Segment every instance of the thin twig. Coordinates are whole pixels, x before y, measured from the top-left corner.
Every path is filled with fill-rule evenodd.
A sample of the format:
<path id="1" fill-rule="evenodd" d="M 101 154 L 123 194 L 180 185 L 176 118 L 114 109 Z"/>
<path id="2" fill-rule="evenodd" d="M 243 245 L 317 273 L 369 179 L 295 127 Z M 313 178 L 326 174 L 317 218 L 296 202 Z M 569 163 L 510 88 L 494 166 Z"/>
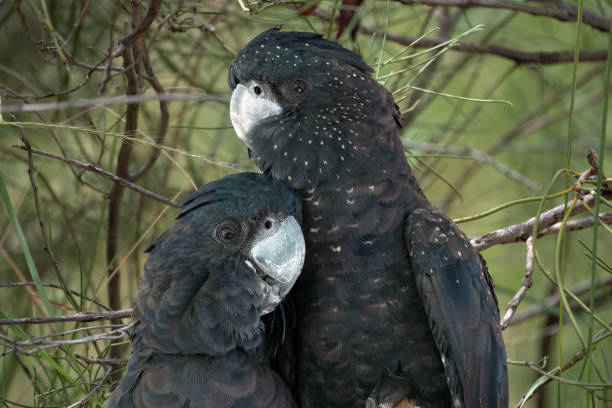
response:
<path id="1" fill-rule="evenodd" d="M 106 310 L 111 310 L 107 306 L 99 302 L 92 298 L 86 296 L 75 290 L 69 289 L 70 292 L 74 295 L 91 302 L 102 308 Z M 0 283 L 0 288 L 25 287 L 35 286 L 35 282 L 15 282 L 11 283 Z M 43 286 L 61 290 L 64 290 L 64 288 L 58 285 L 49 283 L 42 283 Z"/>
<path id="2" fill-rule="evenodd" d="M 0 106 L 0 112 L 14 113 L 19 112 L 37 112 L 53 110 L 64 110 L 74 108 L 80 108 L 96 106 L 121 105 L 144 102 L 181 101 L 212 102 L 229 103 L 231 96 L 230 94 L 195 94 L 173 93 L 162 93 L 154 95 L 140 94 L 113 97 L 85 98 L 69 101 L 31 104 L 5 105 Z"/>
<path id="3" fill-rule="evenodd" d="M 463 41 L 453 45 L 450 49 L 451 52 L 458 52 L 488 55 L 495 56 L 511 60 L 518 64 L 530 64 L 547 65 L 563 63 L 571 63 L 574 59 L 574 50 L 552 51 L 524 51 L 496 45 L 491 45 L 484 43 L 472 43 Z M 419 40 L 418 36 L 413 37 L 400 35 L 390 32 L 386 32 L 386 40 L 406 46 L 411 46 L 417 49 L 425 49 L 439 47 L 445 40 L 434 38 L 423 38 Z M 600 50 L 581 50 L 579 54 L 579 62 L 592 62 L 605 61 L 607 57 L 607 50 L 602 49 Z M 364 25 L 360 25 L 358 29 L 361 33 L 368 35 L 375 35 L 380 38 L 384 35 L 383 31 Z M 317 9 L 312 14 L 320 18 L 328 22 L 330 17 L 328 12 Z"/>
<path id="4" fill-rule="evenodd" d="M 511 325 L 512 327 L 536 317 L 554 310 L 558 310 L 558 306 L 560 299 L 559 293 L 554 293 L 545 299 L 542 305 L 537 305 L 515 315 L 512 320 Z M 580 296 L 590 291 L 591 285 L 590 279 L 587 281 L 579 284 L 567 289 L 569 292 L 573 293 L 577 296 Z M 596 282 L 596 288 L 601 288 L 605 292 L 612 284 L 612 276 L 607 276 Z"/>
<path id="5" fill-rule="evenodd" d="M 535 216 L 523 222 L 505 227 L 471 239 L 471 242 L 475 249 L 482 251 L 494 245 L 503 244 L 521 241 L 525 241 L 530 237 L 535 220 Z M 540 235 L 545 231 L 551 233 L 554 231 L 545 229 L 552 226 L 556 223 L 560 222 L 566 209 L 563 203 L 541 214 L 538 223 L 538 231 Z M 580 202 L 576 204 L 570 215 L 571 216 L 578 214 L 586 210 L 584 207 L 585 203 L 590 206 L 595 200 L 595 193 L 592 192 L 584 196 L 584 202 Z M 581 221 L 572 225 L 577 228 L 585 223 Z"/>
<path id="6" fill-rule="evenodd" d="M 561 373 L 572 367 L 583 359 L 587 354 L 586 350 L 580 350 L 574 354 L 574 355 L 567 363 L 560 367 L 555 371 L 555 375 Z M 521 406 L 539 390 L 555 378 L 551 375 L 546 375 L 546 378 L 538 383 L 532 391 L 529 398 L 526 401 L 524 395 L 520 402 L 515 406 L 517 407 Z M 599 343 L 599 342 L 612 335 L 612 333 L 606 333 L 596 338 L 594 338 L 592 343 L 591 350 L 595 350 Z M 538 364 L 524 364 L 531 368 L 537 368 L 537 371 L 544 375 L 541 371 Z M 516 362 L 509 361 L 510 364 L 514 364 Z M 525 363 L 531 363 L 530 361 Z"/>
<path id="7" fill-rule="evenodd" d="M 43 243 L 43 249 L 49 258 L 50 260 L 56 275 L 67 298 L 75 310 L 79 310 L 79 305 L 71 293 L 60 269 L 59 263 L 50 248 L 47 235 L 41 213 L 40 208 L 40 203 L 38 193 L 38 188 L 35 179 L 35 171 L 33 162 L 32 149 L 21 128 L 17 128 L 20 134 L 20 138 L 23 143 L 28 154 L 28 174 L 33 194 L 36 215 L 37 217 Z"/>
<path id="8" fill-rule="evenodd" d="M 525 295 L 528 289 L 530 289 L 533 283 L 532 278 L 532 274 L 534 266 L 534 254 L 532 237 L 529 237 L 526 241 L 526 263 L 523 280 L 522 281 L 519 289 L 510 301 L 507 306 L 506 312 L 500 323 L 502 330 L 508 326 L 518 307 Z"/>
<path id="9" fill-rule="evenodd" d="M 403 4 L 410 5 L 421 4 L 436 7 L 457 7 L 465 9 L 470 8 L 481 8 L 504 9 L 530 14 L 535 16 L 548 17 L 567 22 L 575 22 L 579 11 L 575 5 L 562 9 L 552 8 L 537 7 L 522 3 L 493 0 L 393 0 Z M 608 32 L 610 25 L 610 19 L 604 16 L 584 8 L 582 21 L 586 24 L 594 28 L 603 32 Z"/>
<path id="10" fill-rule="evenodd" d="M 108 368 L 107 368 L 104 374 L 92 390 L 76 402 L 75 403 L 68 406 L 67 408 L 75 408 L 80 406 L 86 403 L 91 397 L 94 394 L 100 389 L 111 373 L 112 372 L 112 368 L 110 367 Z"/>
<path id="11" fill-rule="evenodd" d="M 128 360 L 127 358 L 113 359 L 108 359 L 90 358 L 85 356 L 78 353 L 74 353 L 74 357 L 83 361 L 89 364 L 95 364 L 111 366 L 123 366 L 127 364 Z"/>
<path id="12" fill-rule="evenodd" d="M 41 394 L 41 391 L 35 377 L 30 370 L 25 362 L 24 362 L 22 357 L 18 354 L 14 354 L 14 356 L 22 369 L 28 378 L 34 389 L 37 394 Z M 0 327 L 0 334 L 7 335 L 8 335 L 6 331 L 3 327 Z"/>
<path id="13" fill-rule="evenodd" d="M 476 149 L 469 147 L 446 146 L 439 144 L 416 141 L 402 138 L 402 143 L 406 148 L 429 152 L 434 152 L 451 154 L 455 155 L 471 157 L 478 161 L 489 165 L 496 170 L 505 175 L 517 181 L 532 190 L 538 188 L 538 184 L 517 171 L 512 169 L 488 155 Z"/>
<path id="14" fill-rule="evenodd" d="M 568 231 L 575 231 L 584 229 L 592 227 L 594 223 L 594 217 L 587 217 L 576 220 L 567 221 L 565 229 Z M 559 232 L 561 226 L 561 222 L 558 222 L 538 232 L 538 237 L 545 235 L 554 234 Z M 612 212 L 608 212 L 606 213 L 600 213 L 599 217 L 600 221 L 607 225 L 612 225 Z"/>
<path id="15" fill-rule="evenodd" d="M 4 352 L 0 353 L 0 357 L 10 354 L 16 351 L 23 354 L 32 355 L 36 354 L 40 351 L 50 348 L 54 348 L 64 346 L 73 346 L 73 345 L 89 343 L 101 340 L 118 340 L 127 335 L 127 331 L 136 323 L 132 322 L 116 329 L 98 334 L 74 339 L 46 341 L 30 341 L 32 340 L 19 341 L 7 336 L 0 334 L 0 345 L 5 346 L 8 350 Z M 36 346 L 30 349 L 26 349 L 23 347 L 31 347 Z"/>
<path id="16" fill-rule="evenodd" d="M 163 100 L 159 100 L 160 117 L 157 135 L 154 141 L 155 145 L 162 145 L 166 136 L 169 123 L 169 119 L 168 102 Z M 145 77 L 159 96 L 165 95 L 165 89 L 156 76 L 151 65 L 147 52 L 143 52 L 143 63 L 146 73 Z M 151 153 L 145 164 L 139 169 L 133 173 L 127 175 L 127 179 L 131 181 L 135 181 L 144 176 L 157 160 L 160 154 L 160 150 L 157 148 L 153 148 Z"/>
<path id="17" fill-rule="evenodd" d="M 89 9 L 91 2 L 91 0 L 87 0 L 86 4 L 84 5 L 78 18 L 76 22 L 74 23 L 70 32 L 63 43 L 61 47 L 61 49 L 66 55 L 65 48 L 70 42 L 72 38 L 78 27 L 82 24 L 83 20 Z"/>
<path id="18" fill-rule="evenodd" d="M 574 51 L 523 51 L 500 46 L 481 43 L 460 42 L 453 45 L 449 51 L 454 52 L 458 52 L 480 54 L 487 54 L 511 60 L 518 64 L 532 64 L 547 65 L 573 62 L 574 56 Z M 415 42 L 418 37 L 409 37 L 387 32 L 387 40 L 408 46 L 412 44 L 415 49 L 426 49 L 440 46 L 444 41 L 439 39 L 431 38 L 425 38 Z M 603 49 L 601 50 L 581 50 L 579 54 L 579 62 L 595 62 L 604 61 L 607 57 L 607 50 Z M 360 26 L 359 30 L 365 34 L 375 34 L 382 37 L 382 32 L 366 26 Z"/>
<path id="19" fill-rule="evenodd" d="M 124 318 L 128 318 L 132 316 L 132 309 L 124 309 L 105 312 L 81 312 L 73 315 L 38 317 L 30 317 L 7 319 L 0 319 L 0 326 L 7 325 L 45 324 L 47 323 L 62 322 L 88 322 L 120 319 Z"/>
<path id="20" fill-rule="evenodd" d="M 31 344 L 38 344 L 37 342 L 43 339 L 51 338 L 56 337 L 62 337 L 79 333 L 84 332 L 88 333 L 93 330 L 98 330 L 115 329 L 122 328 L 126 325 L 122 323 L 118 324 L 108 324 L 93 326 L 79 327 L 75 329 L 57 332 L 50 333 L 37 336 L 30 337 L 24 344 L 30 345 Z"/>
<path id="21" fill-rule="evenodd" d="M 125 179 L 120 177 L 115 174 L 103 169 L 97 167 L 91 164 L 84 163 L 73 159 L 38 150 L 31 148 L 32 153 L 55 159 L 77 167 L 81 168 L 99 175 L 123 185 L 133 190 L 150 198 L 168 205 L 174 207 L 178 208 L 180 205 L 176 202 L 152 192 Z M 25 146 L 12 146 L 26 151 L 28 150 Z"/>

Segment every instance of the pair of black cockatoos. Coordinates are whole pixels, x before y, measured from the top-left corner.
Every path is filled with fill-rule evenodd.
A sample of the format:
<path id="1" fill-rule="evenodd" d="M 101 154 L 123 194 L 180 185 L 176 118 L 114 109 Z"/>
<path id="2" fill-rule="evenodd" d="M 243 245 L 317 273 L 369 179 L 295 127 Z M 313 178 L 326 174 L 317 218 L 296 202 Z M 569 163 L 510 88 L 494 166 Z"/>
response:
<path id="1" fill-rule="evenodd" d="M 253 161 L 270 179 L 288 182 L 303 199 L 303 230 L 306 240 L 306 259 L 303 271 L 289 297 L 295 308 L 295 327 L 276 356 L 275 366 L 291 388 L 301 408 L 356 407 L 390 407 L 400 401 L 421 407 L 506 407 L 508 403 L 507 363 L 493 284 L 484 261 L 452 220 L 428 202 L 407 163 L 399 135 L 401 129 L 400 114 L 391 94 L 371 77 L 371 70 L 359 56 L 314 33 L 282 32 L 278 27 L 258 35 L 237 56 L 229 69 L 229 84 L 233 91 L 230 107 L 232 122 L 239 137 L 247 144 Z"/>
<path id="2" fill-rule="evenodd" d="M 176 224 L 158 238 L 148 250 L 150 254 L 144 268 L 133 316 L 135 324 L 131 330 L 133 348 L 125 376 L 111 395 L 106 407 L 196 407 L 286 408 L 297 407 L 289 389 L 268 363 L 268 344 L 261 316 L 271 311 L 287 293 L 299 275 L 304 259 L 304 240 L 298 221 L 301 217 L 301 201 L 289 188 L 260 174 L 242 173 L 210 183 L 196 192 L 183 204 Z"/>

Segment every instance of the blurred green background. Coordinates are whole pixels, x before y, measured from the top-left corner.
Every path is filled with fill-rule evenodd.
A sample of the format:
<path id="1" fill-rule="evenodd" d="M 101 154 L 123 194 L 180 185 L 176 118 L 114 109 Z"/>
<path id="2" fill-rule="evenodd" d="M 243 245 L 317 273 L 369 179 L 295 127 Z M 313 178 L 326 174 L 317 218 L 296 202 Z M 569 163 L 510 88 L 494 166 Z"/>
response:
<path id="1" fill-rule="evenodd" d="M 585 22 L 580 29 L 579 50 L 595 51 L 593 60 L 573 64 L 578 26 L 575 22 L 526 13 L 521 7 L 567 12 L 570 20 L 581 4 L 563 0 L 508 3 L 500 1 L 465 3 L 459 9 L 453 1 L 325 1 L 321 2 L 163 1 L 151 24 L 128 48 L 133 65 L 122 71 L 126 59 L 116 55 L 109 66 L 105 57 L 145 18 L 150 2 L 98 0 L 0 1 L 0 94 L 4 108 L 34 105 L 31 112 L 2 112 L 4 123 L 0 123 L 0 172 L 41 281 L 61 286 L 60 274 L 69 288 L 109 306 L 106 277 L 119 263 L 120 303 L 113 308 L 131 308 L 147 245 L 173 222 L 177 210 L 127 188 L 119 202 L 117 251 L 110 259 L 107 253 L 109 234 L 109 196 L 114 184 L 97 174 L 67 165 L 59 160 L 34 154 L 29 166 L 27 152 L 14 146 L 29 143 L 34 149 L 66 157 L 115 173 L 128 115 L 126 103 L 101 104 L 99 99 L 126 95 L 131 74 L 140 93 L 155 97 L 155 82 L 168 94 L 191 94 L 192 98 L 168 102 L 169 121 L 160 158 L 135 184 L 180 203 L 199 185 L 237 171 L 255 169 L 229 123 L 227 70 L 236 52 L 259 32 L 281 23 L 285 30 L 315 31 L 333 39 L 344 29 L 337 41 L 361 54 L 395 96 L 407 121 L 402 136 L 407 142 L 407 154 L 429 199 L 455 218 L 470 216 L 512 200 L 543 195 L 558 169 L 587 170 L 586 151 L 599 148 L 602 135 L 605 60 L 609 31 Z M 108 368 L 75 357 L 75 352 L 93 358 L 109 358 L 110 340 L 75 345 L 63 343 L 45 349 L 46 357 L 26 345 L 15 351 L 9 341 L 107 323 L 71 323 L 36 325 L 0 326 L 0 404 L 7 406 L 66 406 L 95 391 L 84 404 L 94 406 L 106 398 L 113 376 L 96 388 Z M 546 356 L 546 372 L 569 362 L 583 347 L 565 312 L 559 328 L 559 306 L 545 303 L 560 290 L 535 266 L 532 285 L 516 314 L 542 309 L 503 331 L 511 361 L 536 361 Z M 525 407 L 611 406 L 610 344 L 608 337 L 599 343 L 585 369 L 583 359 L 535 394 Z M 543 265 L 551 272 L 557 263 L 567 289 L 582 284 L 590 288 L 593 240 L 592 228 L 559 236 L 555 233 L 538 239 L 536 246 Z M 63 315 L 102 308 L 75 294 L 76 306 L 70 303 L 63 289 L 45 288 L 52 310 L 47 311 L 36 287 L 0 287 L 0 310 L 8 317 Z M 599 226 L 594 313 L 608 326 L 592 323 L 589 314 L 573 308 L 578 328 L 586 340 L 589 332 L 607 336 L 612 322 L 611 233 Z M 521 283 L 525 266 L 525 243 L 495 246 L 483 252 L 496 283 L 501 313 Z M 0 283 L 29 282 L 33 279 L 4 200 L 0 216 Z M 128 171 L 135 172 L 151 155 L 150 146 L 160 128 L 160 104 L 154 100 L 140 102 Z M 469 236 L 477 236 L 534 217 L 540 200 L 513 206 L 461 225 Z M 528 366 L 510 365 L 511 406 L 515 406 L 542 375 Z M 609 26 L 610 1 L 585 0 L 584 13 Z M 52 340 L 68 340 L 111 330 L 107 327 L 57 336 Z M 576 181 L 562 174 L 549 191 L 560 192 Z M 604 173 L 610 169 L 612 146 L 605 141 Z M 475 151 L 487 153 L 495 166 L 475 160 Z M 563 203 L 565 196 L 545 202 L 544 210 Z M 557 240 L 564 253 L 555 260 Z M 114 347 L 125 357 L 130 347 Z M 519 173 L 518 181 L 500 167 Z M 589 290 L 579 296 L 589 305 Z M 91 100 L 81 105 L 69 104 L 84 98 Z M 206 93 L 221 101 L 205 101 Z M 28 169 L 38 190 L 35 196 Z M 600 212 L 611 211 L 603 201 Z M 50 252 L 44 250 L 43 230 Z"/>

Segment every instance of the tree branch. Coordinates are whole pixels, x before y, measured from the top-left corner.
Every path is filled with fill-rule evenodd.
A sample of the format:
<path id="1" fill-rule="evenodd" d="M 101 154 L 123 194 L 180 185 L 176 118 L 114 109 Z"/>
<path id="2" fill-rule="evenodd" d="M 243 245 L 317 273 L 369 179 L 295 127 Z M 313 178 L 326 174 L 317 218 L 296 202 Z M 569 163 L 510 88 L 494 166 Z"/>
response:
<path id="1" fill-rule="evenodd" d="M 103 312 L 82 312 L 72 315 L 40 317 L 30 317 L 6 319 L 0 319 L 0 326 L 7 325 L 43 324 L 61 322 L 89 322 L 109 320 L 113 320 L 131 317 L 133 309 L 123 309 L 121 310 Z"/>
<path id="2" fill-rule="evenodd" d="M 168 102 L 160 99 L 159 103 L 160 113 L 160 118 L 158 130 L 154 143 L 157 145 L 162 145 L 164 141 L 168 128 L 169 120 Z M 165 91 L 164 88 L 155 75 L 148 56 L 146 50 L 140 50 L 143 54 L 143 64 L 145 69 L 146 75 L 145 77 L 154 89 L 158 95 L 165 95 Z M 153 148 L 150 156 L 145 164 L 139 169 L 135 173 L 127 175 L 127 178 L 132 181 L 135 181 L 142 177 L 152 167 L 159 157 L 160 151 L 158 148 Z"/>
<path id="3" fill-rule="evenodd" d="M 181 205 L 174 201 L 150 191 L 125 179 L 120 177 L 113 173 L 90 164 L 85 163 L 69 158 L 31 148 L 32 153 L 55 159 L 66 163 L 72 166 L 78 167 L 96 174 L 118 183 L 143 195 L 160 202 L 173 207 L 177 208 Z M 27 151 L 26 146 L 19 146 L 15 145 L 14 147 Z"/>
<path id="4" fill-rule="evenodd" d="M 507 306 L 506 312 L 500 323 L 502 330 L 507 328 L 519 305 L 523 299 L 528 289 L 530 289 L 533 283 L 532 278 L 532 274 L 534 266 L 534 254 L 532 237 L 529 237 L 526 241 L 526 263 L 524 276 L 519 289 L 510 301 Z"/>
<path id="5" fill-rule="evenodd" d="M 536 217 L 533 217 L 520 223 L 499 229 L 471 239 L 472 246 L 480 252 L 495 245 L 504 244 L 522 241 L 526 241 L 531 235 Z M 563 203 L 541 214 L 538 223 L 538 236 L 555 232 L 558 230 L 555 224 L 561 221 L 566 208 Z M 583 200 L 578 202 L 572 211 L 570 217 L 585 211 L 585 203 L 590 206 L 594 203 L 596 193 L 592 192 L 583 197 Z M 584 228 L 593 222 L 591 217 L 591 221 L 576 220 L 567 222 L 566 226 L 568 230 Z M 612 223 L 612 215 L 606 213 L 600 215 L 600 219 L 608 224 Z"/>
<path id="6" fill-rule="evenodd" d="M 104 309 L 108 311 L 111 310 L 107 306 L 101 303 L 90 297 L 84 295 L 77 291 L 69 289 L 70 293 L 80 298 L 91 302 Z M 0 288 L 31 287 L 37 285 L 33 282 L 14 282 L 10 283 L 0 283 Z M 64 288 L 59 285 L 48 283 L 43 282 L 41 286 L 62 290 L 63 292 Z"/>
<path id="7" fill-rule="evenodd" d="M 33 160 L 33 155 L 32 148 L 21 128 L 17 128 L 20 134 L 20 138 L 23 143 L 28 156 L 28 174 L 32 188 L 36 213 L 43 243 L 43 249 L 49 258 L 57 277 L 68 300 L 74 308 L 75 310 L 79 310 L 79 305 L 71 293 L 60 269 L 58 260 L 56 258 L 50 247 L 41 212 L 37 185 L 35 181 L 35 170 Z"/>
<path id="8" fill-rule="evenodd" d="M 573 62 L 574 56 L 574 51 L 535 51 L 531 52 L 518 50 L 495 45 L 491 45 L 479 43 L 459 42 L 451 47 L 449 51 L 480 54 L 488 54 L 508 59 L 520 64 L 534 64 L 547 65 Z M 403 36 L 388 32 L 386 35 L 387 40 L 391 41 L 407 46 L 411 45 L 415 48 L 426 49 L 440 46 L 444 41 L 432 38 L 424 38 L 418 41 L 416 37 L 411 37 Z M 590 62 L 605 61 L 607 57 L 607 50 L 584 50 L 579 52 L 579 62 Z M 384 32 L 365 26 L 360 26 L 360 32 L 371 35 L 383 36 Z"/>
<path id="9" fill-rule="evenodd" d="M 563 9 L 537 7 L 522 3 L 518 3 L 494 0 L 393 0 L 402 4 L 411 5 L 415 5 L 420 4 L 435 7 L 456 7 L 465 9 L 472 8 L 481 8 L 504 9 L 530 14 L 536 16 L 553 18 L 565 22 L 575 22 L 577 18 L 578 12 L 577 7 L 568 3 Z M 609 32 L 610 20 L 604 16 L 584 8 L 582 22 L 602 32 Z"/>

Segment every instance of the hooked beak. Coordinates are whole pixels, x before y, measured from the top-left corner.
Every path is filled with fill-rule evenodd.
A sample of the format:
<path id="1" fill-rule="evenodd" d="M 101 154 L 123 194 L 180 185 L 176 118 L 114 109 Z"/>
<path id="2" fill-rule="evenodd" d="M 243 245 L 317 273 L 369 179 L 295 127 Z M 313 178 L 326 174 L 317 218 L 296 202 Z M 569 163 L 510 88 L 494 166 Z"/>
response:
<path id="1" fill-rule="evenodd" d="M 252 141 L 248 136 L 249 131 L 257 124 L 264 119 L 281 113 L 282 109 L 279 105 L 263 96 L 261 89 L 257 84 L 252 81 L 244 85 L 239 83 L 234 90 L 230 102 L 230 115 L 233 126 L 239 138 L 245 142 L 249 148 L 252 148 Z M 256 93 L 256 88 L 259 88 L 259 94 Z"/>
<path id="2" fill-rule="evenodd" d="M 271 279 L 266 279 L 264 283 L 265 296 L 262 314 L 271 312 L 290 290 L 300 274 L 305 258 L 305 241 L 300 226 L 294 217 L 288 216 L 277 229 L 264 237 L 256 240 L 249 253 L 250 257 L 259 269 Z"/>

